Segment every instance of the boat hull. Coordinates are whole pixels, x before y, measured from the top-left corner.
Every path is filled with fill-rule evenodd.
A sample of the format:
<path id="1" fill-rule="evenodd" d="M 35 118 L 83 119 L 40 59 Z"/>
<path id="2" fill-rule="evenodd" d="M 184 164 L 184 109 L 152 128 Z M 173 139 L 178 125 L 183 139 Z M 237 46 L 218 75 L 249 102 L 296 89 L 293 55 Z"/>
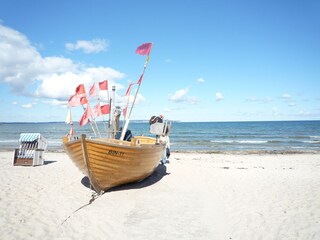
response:
<path id="1" fill-rule="evenodd" d="M 156 144 L 156 140 L 154 138 L 142 137 L 134 137 L 131 142 L 129 142 L 111 139 L 88 139 L 83 135 L 80 139 L 73 141 L 64 141 L 64 147 L 70 158 L 82 173 L 89 177 L 91 184 L 95 191 L 99 193 L 118 185 L 141 180 L 151 175 L 159 163 L 164 151 L 165 146 L 162 144 Z"/>

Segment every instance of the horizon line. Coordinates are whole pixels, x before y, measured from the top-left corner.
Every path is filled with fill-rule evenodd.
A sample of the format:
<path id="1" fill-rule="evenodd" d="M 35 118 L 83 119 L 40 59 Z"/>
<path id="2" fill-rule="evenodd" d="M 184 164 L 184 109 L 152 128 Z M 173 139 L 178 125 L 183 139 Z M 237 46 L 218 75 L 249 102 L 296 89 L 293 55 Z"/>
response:
<path id="1" fill-rule="evenodd" d="M 296 122 L 315 121 L 320 121 L 320 119 L 316 119 L 310 120 L 312 119 L 296 120 L 236 120 L 216 121 L 191 121 L 173 120 L 169 120 L 168 118 L 168 121 L 179 123 L 211 123 L 209 122 L 215 123 L 219 123 L 238 122 Z M 21 121 L 16 121 L 10 122 L 2 121 L 4 122 L 0 122 L 0 124 L 14 124 L 23 123 L 27 124 L 44 123 L 65 123 L 66 125 L 70 125 L 62 121 L 29 121 L 25 122 Z M 145 120 L 142 119 L 138 120 L 131 120 L 131 122 L 149 122 L 149 120 Z M 105 121 L 101 120 L 102 121 L 95 121 L 99 123 L 105 122 L 109 122 L 107 121 Z M 80 121 L 74 121 L 74 123 L 78 123 Z M 123 122 L 126 120 L 121 120 L 119 121 Z"/>

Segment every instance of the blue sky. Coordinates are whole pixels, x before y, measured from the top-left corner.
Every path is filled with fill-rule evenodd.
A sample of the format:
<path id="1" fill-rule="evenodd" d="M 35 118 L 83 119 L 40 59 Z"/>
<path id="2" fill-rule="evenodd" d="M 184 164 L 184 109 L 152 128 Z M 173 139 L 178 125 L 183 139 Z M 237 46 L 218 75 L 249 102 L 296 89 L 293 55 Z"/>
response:
<path id="1" fill-rule="evenodd" d="M 186 121 L 252 121 L 275 120 L 320 120 L 320 1 L 216 1 L 212 0 L 150 1 L 108 1 L 96 0 L 88 1 L 78 0 L 34 1 L 2 0 L 0 10 L 0 104 L 2 111 L 0 122 L 23 121 L 64 121 L 67 112 L 66 103 L 78 84 L 84 83 L 87 88 L 93 83 L 107 79 L 117 87 L 117 104 L 122 106 L 125 102 L 123 96 L 129 83 L 138 81 L 146 57 L 135 54 L 135 49 L 144 42 L 152 42 L 153 46 L 149 64 L 139 94 L 136 106 L 131 119 L 148 119 L 153 115 L 163 114 L 167 119 Z M 76 121 L 81 117 L 82 111 L 81 107 L 73 110 L 73 117 Z"/>

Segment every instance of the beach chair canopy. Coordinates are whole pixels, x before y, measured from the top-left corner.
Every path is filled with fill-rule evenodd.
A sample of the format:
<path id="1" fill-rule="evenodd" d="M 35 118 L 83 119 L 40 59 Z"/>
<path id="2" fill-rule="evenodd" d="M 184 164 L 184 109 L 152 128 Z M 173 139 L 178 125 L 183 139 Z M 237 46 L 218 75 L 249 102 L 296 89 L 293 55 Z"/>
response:
<path id="1" fill-rule="evenodd" d="M 39 133 L 21 133 L 20 135 L 19 142 L 24 143 L 37 143 L 37 148 L 42 149 L 46 149 L 47 145 L 47 140 Z"/>
<path id="2" fill-rule="evenodd" d="M 41 135 L 40 133 L 21 133 L 20 136 L 19 142 L 32 142 L 39 139 Z"/>

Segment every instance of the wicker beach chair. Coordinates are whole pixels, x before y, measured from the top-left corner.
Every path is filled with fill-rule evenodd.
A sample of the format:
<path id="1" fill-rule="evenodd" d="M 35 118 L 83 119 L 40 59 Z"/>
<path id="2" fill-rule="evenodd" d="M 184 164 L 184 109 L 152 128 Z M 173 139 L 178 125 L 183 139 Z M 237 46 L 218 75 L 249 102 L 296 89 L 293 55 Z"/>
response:
<path id="1" fill-rule="evenodd" d="M 20 136 L 19 140 L 20 144 L 20 147 L 15 149 L 14 152 L 14 156 L 13 165 L 16 166 L 30 166 L 43 165 L 44 161 L 43 154 L 46 149 L 47 145 L 47 140 L 39 133 L 21 133 Z"/>

